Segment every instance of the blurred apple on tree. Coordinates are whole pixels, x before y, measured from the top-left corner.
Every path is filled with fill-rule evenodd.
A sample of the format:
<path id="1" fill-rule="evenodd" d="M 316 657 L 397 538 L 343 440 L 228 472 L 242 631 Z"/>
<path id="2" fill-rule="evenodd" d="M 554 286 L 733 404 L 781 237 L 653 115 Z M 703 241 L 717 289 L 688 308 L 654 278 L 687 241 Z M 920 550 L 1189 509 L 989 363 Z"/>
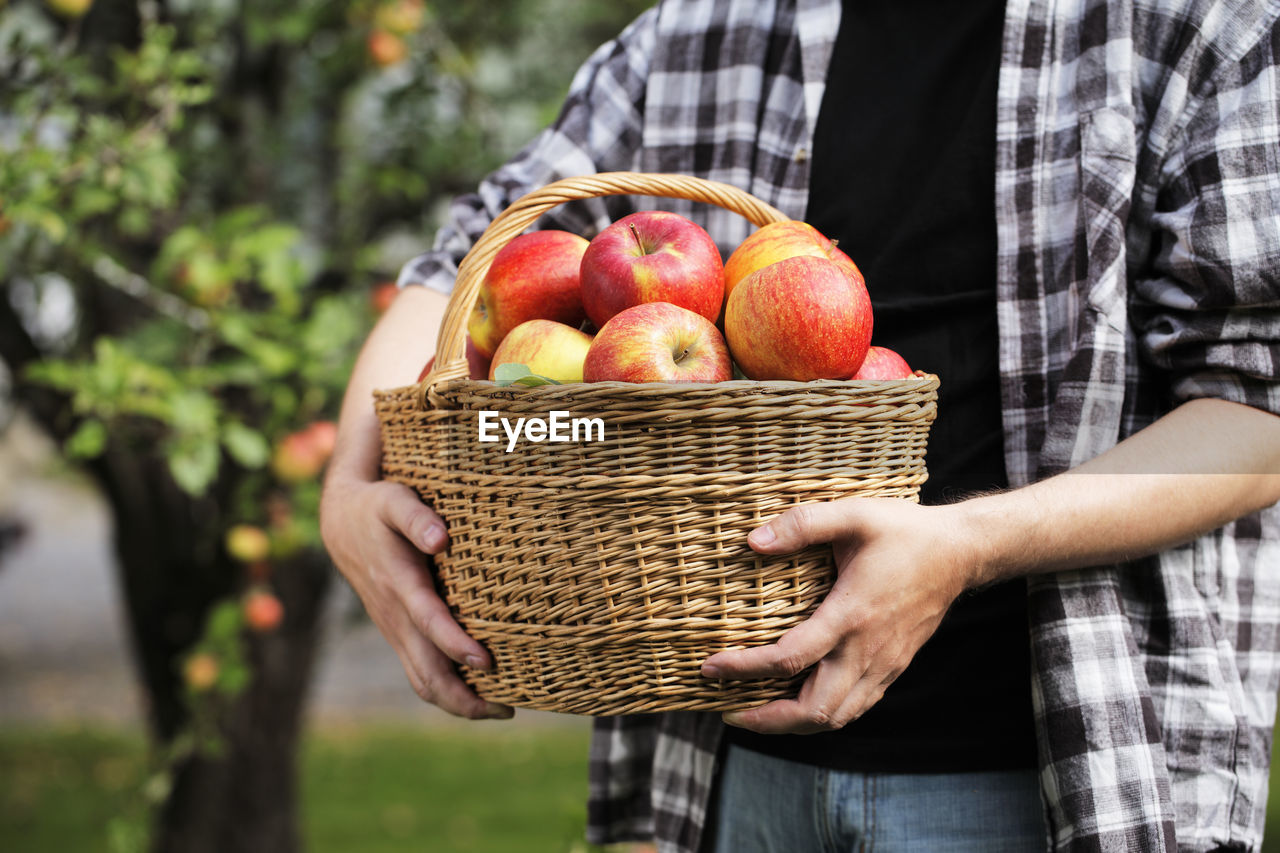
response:
<path id="1" fill-rule="evenodd" d="M 226 535 L 225 540 L 227 551 L 232 557 L 244 563 L 252 564 L 264 561 L 269 557 L 271 549 L 270 537 L 263 529 L 257 526 L 248 524 L 238 524 L 229 529 Z"/>
<path id="2" fill-rule="evenodd" d="M 52 10 L 63 17 L 75 19 L 84 16 L 93 4 L 93 0 L 45 0 L 46 5 Z"/>
<path id="3" fill-rule="evenodd" d="M 246 624 L 251 630 L 258 632 L 265 632 L 275 630 L 280 624 L 283 618 L 284 609 L 282 604 L 277 597 L 265 588 L 258 587 L 250 590 L 244 598 L 244 616 Z"/>
<path id="4" fill-rule="evenodd" d="M 385 68 L 402 62 L 408 56 L 408 46 L 402 37 L 381 28 L 374 28 L 368 38 L 368 52 L 371 59 L 377 66 Z"/>

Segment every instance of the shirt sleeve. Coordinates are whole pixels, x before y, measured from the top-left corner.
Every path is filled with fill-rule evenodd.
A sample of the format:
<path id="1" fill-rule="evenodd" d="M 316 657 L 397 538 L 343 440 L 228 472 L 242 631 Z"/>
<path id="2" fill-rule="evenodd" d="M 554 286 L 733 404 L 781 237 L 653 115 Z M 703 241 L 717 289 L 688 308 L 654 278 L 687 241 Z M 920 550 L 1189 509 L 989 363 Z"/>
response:
<path id="1" fill-rule="evenodd" d="M 1156 275 L 1135 281 L 1134 325 L 1141 355 L 1168 373 L 1174 404 L 1201 397 L 1222 398 L 1280 414 L 1280 102 L 1276 55 L 1280 33 L 1266 32 L 1238 62 L 1223 61 L 1201 94 L 1192 99 L 1190 118 L 1173 155 L 1166 159 L 1154 219 L 1156 235 L 1152 249 Z"/>
<path id="2" fill-rule="evenodd" d="M 508 162 L 483 180 L 476 191 L 453 200 L 447 224 L 438 231 L 433 249 L 412 259 L 401 269 L 398 286 L 422 285 L 447 294 L 452 290 L 460 261 L 492 220 L 511 203 L 533 189 L 564 177 L 634 169 L 640 152 L 645 89 L 654 39 L 657 7 L 644 12 L 615 39 L 598 48 L 576 74 L 557 119 Z M 539 226 L 559 228 L 590 236 L 623 213 L 628 202 L 619 197 L 563 204 L 549 212 Z"/>

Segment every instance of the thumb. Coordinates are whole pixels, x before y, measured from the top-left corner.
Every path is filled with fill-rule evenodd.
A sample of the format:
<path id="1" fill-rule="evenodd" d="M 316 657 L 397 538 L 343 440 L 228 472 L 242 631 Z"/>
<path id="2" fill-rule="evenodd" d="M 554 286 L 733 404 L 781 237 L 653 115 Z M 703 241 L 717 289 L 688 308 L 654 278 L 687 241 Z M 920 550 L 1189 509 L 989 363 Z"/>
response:
<path id="1" fill-rule="evenodd" d="M 752 531 L 748 537 L 748 544 L 757 552 L 769 554 L 783 554 L 793 552 L 809 545 L 831 542 L 835 539 L 852 535 L 858 531 L 861 523 L 860 498 L 847 498 L 829 502 L 803 504 L 793 507 Z"/>

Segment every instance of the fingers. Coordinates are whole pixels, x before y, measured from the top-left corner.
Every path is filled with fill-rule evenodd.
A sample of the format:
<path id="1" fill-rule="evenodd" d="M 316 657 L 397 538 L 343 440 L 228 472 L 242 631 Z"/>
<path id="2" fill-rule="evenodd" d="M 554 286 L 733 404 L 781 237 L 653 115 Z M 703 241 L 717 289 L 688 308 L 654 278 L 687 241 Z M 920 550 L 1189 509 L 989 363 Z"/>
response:
<path id="1" fill-rule="evenodd" d="M 808 545 L 828 542 L 856 534 L 861 524 L 859 498 L 849 498 L 835 501 L 797 505 L 754 530 L 748 535 L 748 544 L 756 551 L 769 554 L 781 554 L 793 552 Z"/>
<path id="2" fill-rule="evenodd" d="M 454 619 L 446 604 L 435 591 L 425 573 L 419 570 L 404 578 L 399 585 L 399 597 L 413 629 L 428 640 L 454 662 L 478 669 L 489 669 L 492 665 L 490 655 L 477 641 L 470 637 Z"/>
<path id="3" fill-rule="evenodd" d="M 705 677 L 730 679 L 787 678 L 796 676 L 825 657 L 840 642 L 841 632 L 834 616 L 834 608 L 820 607 L 809 619 L 790 629 L 774 644 L 747 649 L 722 651 L 711 656 L 702 665 L 702 673 Z"/>
<path id="4" fill-rule="evenodd" d="M 848 575 L 840 575 L 828 595 L 809 618 L 787 631 L 774 644 L 747 649 L 722 651 L 711 656 L 703 663 L 702 674 L 709 678 L 751 679 L 762 678 L 789 678 L 797 675 L 829 655 L 844 638 L 856 633 L 863 624 L 865 615 L 857 597 L 850 590 L 854 580 Z"/>
<path id="5" fill-rule="evenodd" d="M 407 486 L 385 482 L 380 484 L 377 511 L 379 516 L 387 526 L 399 532 L 419 549 L 434 556 L 447 548 L 448 538 L 444 524 L 436 513 L 422 502 L 416 493 Z"/>
<path id="6" fill-rule="evenodd" d="M 901 670 L 869 669 L 857 676 L 859 670 L 834 657 L 823 661 L 806 682 L 797 699 L 775 701 L 754 709 L 726 713 L 723 718 L 726 723 L 764 734 L 809 734 L 840 729 L 862 716 L 881 699 L 887 687 Z"/>
<path id="7" fill-rule="evenodd" d="M 415 629 L 406 612 L 398 634 L 397 650 L 407 677 L 415 692 L 421 699 L 457 716 L 473 719 L 491 718 L 504 719 L 511 718 L 515 712 L 509 706 L 488 702 L 478 696 L 462 680 L 445 654 Z"/>
<path id="8" fill-rule="evenodd" d="M 466 634 L 437 593 L 421 552 L 436 554 L 447 548 L 448 538 L 440 518 L 409 487 L 382 481 L 331 490 L 328 509 L 330 535 L 326 545 L 384 636 L 396 652 L 417 695 L 453 714 L 466 717 L 510 717 L 511 708 L 481 700 L 460 678 L 454 668 L 454 662 L 478 669 L 492 668 L 492 658 L 482 645 Z"/>

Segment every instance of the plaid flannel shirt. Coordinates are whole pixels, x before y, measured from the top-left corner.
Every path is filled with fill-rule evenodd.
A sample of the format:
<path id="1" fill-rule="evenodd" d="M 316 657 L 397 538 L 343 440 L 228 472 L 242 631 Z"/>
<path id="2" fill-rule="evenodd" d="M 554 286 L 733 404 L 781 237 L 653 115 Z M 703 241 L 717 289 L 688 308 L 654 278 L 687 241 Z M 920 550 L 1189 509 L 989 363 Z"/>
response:
<path id="1" fill-rule="evenodd" d="M 1083 463 L 1190 397 L 1224 398 L 1280 414 L 1280 33 L 1276 0 L 1008 0 L 997 106 L 998 312 L 1007 470 L 1014 487 Z M 1128 564 L 1034 577 L 1028 582 L 1033 695 L 1048 840 L 1054 850 L 1256 849 L 1261 839 L 1280 660 L 1280 514 L 1274 506 L 1156 557 Z M 575 78 L 559 119 L 471 195 L 458 200 L 434 250 L 407 264 L 400 281 L 450 289 L 458 261 L 493 216 L 525 191 L 561 177 L 613 170 L 687 173 L 734 184 L 803 219 L 810 181 L 808 153 L 840 13 L 839 0 L 672 0 L 650 10 L 589 59 Z M 701 838 L 721 730 L 717 715 L 673 714 L 597 720 L 590 762 L 589 838 L 598 842 L 654 837 L 663 851 L 695 851 Z M 556 208 L 543 225 L 590 234 L 638 206 L 674 209 L 699 221 L 728 250 L 750 227 L 731 213 L 680 202 L 611 198 Z"/>

